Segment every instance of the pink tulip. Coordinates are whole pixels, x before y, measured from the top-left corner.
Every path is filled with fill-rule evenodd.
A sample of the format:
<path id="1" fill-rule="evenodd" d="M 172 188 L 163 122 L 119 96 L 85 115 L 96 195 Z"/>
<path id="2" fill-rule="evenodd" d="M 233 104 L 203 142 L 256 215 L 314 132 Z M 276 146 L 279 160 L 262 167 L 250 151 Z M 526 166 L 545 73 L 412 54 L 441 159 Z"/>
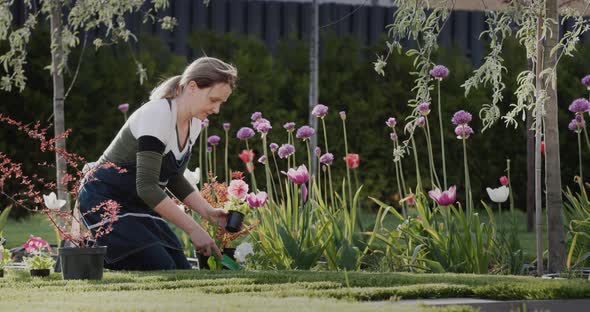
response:
<path id="1" fill-rule="evenodd" d="M 452 185 L 447 191 L 441 192 L 441 190 L 437 188 L 437 189 L 428 192 L 429 197 L 436 201 L 439 205 L 443 206 L 447 206 L 452 204 L 456 202 L 456 186 Z"/>
<path id="2" fill-rule="evenodd" d="M 292 182 L 296 184 L 302 184 L 307 183 L 309 179 L 309 175 L 308 170 L 305 165 L 302 165 L 297 168 L 298 169 L 290 168 L 286 174 L 290 180 Z"/>
<path id="3" fill-rule="evenodd" d="M 509 182 L 507 177 L 506 176 L 502 176 L 500 179 L 500 182 L 502 186 L 504 186 L 508 185 Z"/>
<path id="4" fill-rule="evenodd" d="M 128 112 L 129 108 L 129 104 L 127 103 L 123 103 L 125 104 L 120 104 L 118 107 L 119 110 L 123 113 L 124 113 Z"/>
<path id="5" fill-rule="evenodd" d="M 249 188 L 248 184 L 242 180 L 232 180 L 228 188 L 228 194 L 232 197 L 243 200 L 245 199 L 248 192 Z"/>
<path id="6" fill-rule="evenodd" d="M 252 193 L 248 194 L 246 197 L 246 202 L 247 200 L 249 206 L 253 208 L 256 208 L 261 207 L 265 205 L 268 198 L 268 196 L 266 192 L 259 192 L 258 194 Z"/>

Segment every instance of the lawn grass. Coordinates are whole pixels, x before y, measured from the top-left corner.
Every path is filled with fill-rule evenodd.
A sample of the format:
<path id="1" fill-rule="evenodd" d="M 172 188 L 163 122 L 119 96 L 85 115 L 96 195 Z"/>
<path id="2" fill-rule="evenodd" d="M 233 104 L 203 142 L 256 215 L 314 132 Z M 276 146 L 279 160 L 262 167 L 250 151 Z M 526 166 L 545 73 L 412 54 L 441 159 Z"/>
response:
<path id="1" fill-rule="evenodd" d="M 545 280 L 529 277 L 452 274 L 375 273 L 359 272 L 350 273 L 336 272 L 284 271 L 237 272 L 219 271 L 122 272 L 106 272 L 103 281 L 63 281 L 60 274 L 53 274 L 48 279 L 32 278 L 24 271 L 14 270 L 8 272 L 5 278 L 0 279 L 0 310 L 17 309 L 27 305 L 27 310 L 59 310 L 66 297 L 66 310 L 108 310 L 117 309 L 156 310 L 160 309 L 189 310 L 196 307 L 203 308 L 235 310 L 257 310 L 261 309 L 284 310 L 311 309 L 315 310 L 338 309 L 345 311 L 354 311 L 394 309 L 404 311 L 403 307 L 395 305 L 395 301 L 402 299 L 447 298 L 477 298 L 503 300 L 534 299 L 565 299 L 590 297 L 590 280 Z M 411 311 L 419 307 L 413 305 Z"/>

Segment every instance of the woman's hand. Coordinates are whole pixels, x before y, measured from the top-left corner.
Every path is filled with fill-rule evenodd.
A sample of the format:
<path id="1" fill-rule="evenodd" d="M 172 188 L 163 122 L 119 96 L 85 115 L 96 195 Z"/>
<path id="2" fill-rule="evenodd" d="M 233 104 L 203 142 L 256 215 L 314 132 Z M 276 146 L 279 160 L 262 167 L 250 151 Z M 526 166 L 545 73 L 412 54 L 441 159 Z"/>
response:
<path id="1" fill-rule="evenodd" d="M 207 212 L 207 219 L 209 219 L 211 223 L 217 224 L 223 229 L 227 223 L 227 219 L 229 212 L 221 208 L 214 208 L 210 207 Z"/>
<path id="2" fill-rule="evenodd" d="M 221 253 L 215 242 L 205 230 L 199 226 L 192 230 L 189 235 L 197 251 L 198 252 L 208 257 L 215 253 L 220 260 L 222 257 Z"/>

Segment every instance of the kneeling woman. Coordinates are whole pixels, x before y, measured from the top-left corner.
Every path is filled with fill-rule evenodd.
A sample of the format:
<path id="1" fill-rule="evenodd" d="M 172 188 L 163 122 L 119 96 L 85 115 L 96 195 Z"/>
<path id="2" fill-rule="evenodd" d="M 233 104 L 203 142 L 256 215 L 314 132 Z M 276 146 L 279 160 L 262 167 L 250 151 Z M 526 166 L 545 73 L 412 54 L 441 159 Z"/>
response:
<path id="1" fill-rule="evenodd" d="M 204 255 L 222 256 L 214 241 L 202 227 L 176 205 L 166 193 L 166 189 L 187 206 L 205 218 L 223 226 L 226 221 L 227 213 L 222 209 L 215 209 L 206 202 L 198 190 L 183 177 L 192 149 L 201 129 L 201 122 L 211 114 L 218 114 L 221 105 L 229 98 L 237 78 L 237 70 L 232 66 L 216 58 L 204 57 L 196 60 L 187 67 L 181 75 L 170 78 L 152 91 L 149 101 L 133 113 L 112 142 L 100 158 L 91 177 L 87 176 L 78 198 L 84 223 L 91 231 L 104 222 L 99 213 L 91 212 L 92 208 L 107 200 L 114 200 L 121 205 L 118 221 L 114 223 L 112 232 L 98 239 L 98 245 L 108 246 L 104 267 L 116 270 L 148 270 L 191 269 L 183 253 L 182 245 L 166 221 L 170 221 L 189 235 L 197 250 Z M 101 164 L 112 163 L 126 170 L 122 173 L 116 169 Z"/>

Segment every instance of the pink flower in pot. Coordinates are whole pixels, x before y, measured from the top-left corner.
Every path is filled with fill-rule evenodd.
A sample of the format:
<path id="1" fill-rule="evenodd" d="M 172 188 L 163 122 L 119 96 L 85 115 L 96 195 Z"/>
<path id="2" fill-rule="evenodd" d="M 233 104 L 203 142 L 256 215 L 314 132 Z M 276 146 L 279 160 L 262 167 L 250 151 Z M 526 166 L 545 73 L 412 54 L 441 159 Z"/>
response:
<path id="1" fill-rule="evenodd" d="M 243 200 L 245 199 L 247 194 L 248 194 L 249 187 L 247 183 L 242 180 L 232 180 L 228 188 L 228 193 L 231 197 Z"/>

